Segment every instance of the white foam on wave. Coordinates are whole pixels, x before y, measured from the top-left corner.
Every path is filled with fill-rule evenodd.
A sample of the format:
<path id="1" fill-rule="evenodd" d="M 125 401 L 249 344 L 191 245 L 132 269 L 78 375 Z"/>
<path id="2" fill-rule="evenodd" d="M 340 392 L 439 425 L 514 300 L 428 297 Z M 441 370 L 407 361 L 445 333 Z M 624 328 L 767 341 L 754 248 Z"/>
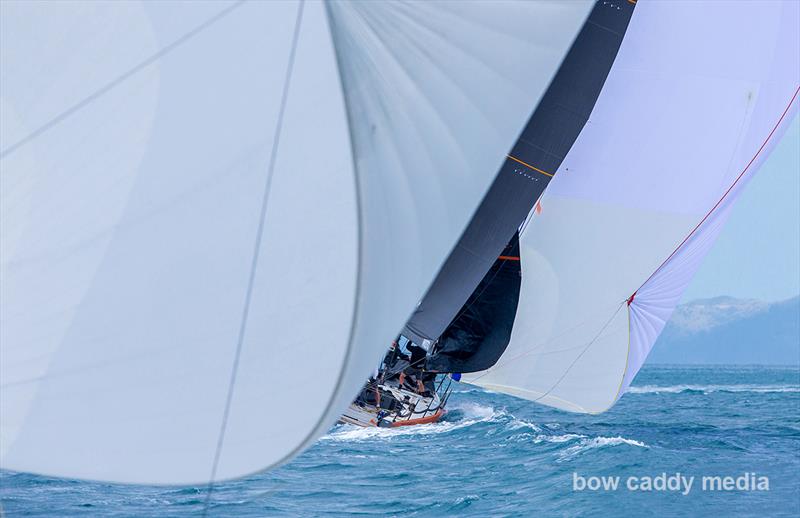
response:
<path id="1" fill-rule="evenodd" d="M 509 423 L 508 428 L 511 430 L 525 429 L 534 431 L 535 432 L 541 432 L 542 428 L 534 423 L 530 422 L 520 419 L 513 418 L 513 420 Z"/>
<path id="2" fill-rule="evenodd" d="M 480 423 L 494 422 L 497 426 L 486 432 L 491 435 L 502 430 L 510 431 L 519 430 L 524 432 L 511 435 L 507 440 L 515 440 L 531 441 L 536 444 L 547 443 L 558 445 L 559 450 L 556 454 L 559 461 L 596 449 L 619 446 L 627 446 L 649 448 L 645 443 L 624 437 L 591 437 L 586 435 L 573 433 L 546 433 L 550 426 L 544 428 L 536 424 L 516 417 L 502 409 L 475 403 L 466 403 L 450 408 L 451 414 L 459 413 L 451 420 L 444 420 L 436 423 L 393 428 L 361 427 L 347 424 L 339 425 L 320 439 L 324 441 L 351 442 L 376 441 L 390 441 L 395 438 L 414 436 L 418 437 L 448 433 Z"/>
<path id="3" fill-rule="evenodd" d="M 551 443 L 561 443 L 568 442 L 573 440 L 584 439 L 588 436 L 578 434 L 566 433 L 568 434 L 556 435 L 544 435 L 544 434 L 533 437 L 533 442 L 536 443 L 546 442 Z"/>
<path id="4" fill-rule="evenodd" d="M 459 411 L 463 413 L 465 419 L 476 419 L 480 421 L 492 420 L 507 415 L 504 409 L 497 410 L 494 407 L 482 405 L 477 403 L 465 403 L 452 407 L 452 411 Z"/>
<path id="5" fill-rule="evenodd" d="M 700 392 L 707 394 L 716 392 L 751 393 L 795 393 L 800 392 L 800 386 L 796 385 L 750 385 L 746 384 L 730 385 L 687 385 L 656 386 L 656 385 L 633 386 L 629 387 L 626 392 L 633 394 L 654 394 L 669 393 Z"/>
<path id="6" fill-rule="evenodd" d="M 467 386 L 465 387 L 460 387 L 453 390 L 454 393 L 464 394 L 473 393 L 488 393 L 485 389 L 475 386 Z"/>
<path id="7" fill-rule="evenodd" d="M 468 504 L 474 501 L 480 500 L 480 496 L 476 494 L 468 494 L 468 495 L 461 497 L 457 498 L 454 502 L 455 505 Z"/>
<path id="8" fill-rule="evenodd" d="M 578 443 L 565 449 L 559 453 L 560 460 L 565 460 L 588 451 L 597 449 L 624 445 L 642 448 L 649 448 L 648 445 L 640 441 L 619 436 L 615 437 L 584 437 L 580 438 Z"/>
<path id="9" fill-rule="evenodd" d="M 378 439 L 383 440 L 389 440 L 396 437 L 409 436 L 421 436 L 445 433 L 470 426 L 482 422 L 494 421 L 505 414 L 504 410 L 497 410 L 492 407 L 470 403 L 459 406 L 454 406 L 449 412 L 459 411 L 463 414 L 462 418 L 452 421 L 445 420 L 436 423 L 408 426 L 403 426 L 395 428 L 362 427 L 347 424 L 341 425 L 320 439 L 332 441 L 362 441 Z"/>

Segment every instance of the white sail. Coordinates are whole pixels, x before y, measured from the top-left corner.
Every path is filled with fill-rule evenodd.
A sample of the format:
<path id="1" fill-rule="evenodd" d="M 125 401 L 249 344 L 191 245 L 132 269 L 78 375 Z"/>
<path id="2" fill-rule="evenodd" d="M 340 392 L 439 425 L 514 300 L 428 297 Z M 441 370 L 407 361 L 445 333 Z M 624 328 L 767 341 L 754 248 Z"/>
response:
<path id="1" fill-rule="evenodd" d="M 291 2 L 2 3 L 0 185 L 2 232 L 0 334 L 0 466 L 7 469 L 122 482 L 175 483 L 202 482 L 239 476 L 278 464 L 309 445 L 338 418 L 427 287 L 491 182 L 511 144 L 534 109 L 591 7 L 588 2 L 484 3 L 337 3 Z"/>
<path id="2" fill-rule="evenodd" d="M 778 140 L 796 108 L 800 77 L 799 4 L 795 2 L 731 2 L 639 2 L 616 60 L 589 121 L 541 199 L 542 214 L 536 214 L 521 236 L 522 288 L 510 344 L 498 362 L 489 370 L 464 376 L 466 381 L 566 410 L 594 413 L 608 409 L 629 386 L 701 261 L 715 239 L 739 193 Z"/>

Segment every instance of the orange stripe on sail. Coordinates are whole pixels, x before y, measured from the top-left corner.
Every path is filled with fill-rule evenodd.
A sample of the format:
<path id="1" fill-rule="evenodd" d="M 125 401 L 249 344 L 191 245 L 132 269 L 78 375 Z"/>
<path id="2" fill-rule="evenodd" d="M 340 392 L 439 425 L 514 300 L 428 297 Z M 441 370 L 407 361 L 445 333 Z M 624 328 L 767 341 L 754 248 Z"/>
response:
<path id="1" fill-rule="evenodd" d="M 532 170 L 549 177 L 553 177 L 553 174 L 548 173 L 540 169 L 525 162 L 510 155 L 507 155 L 507 159 L 508 158 Z"/>

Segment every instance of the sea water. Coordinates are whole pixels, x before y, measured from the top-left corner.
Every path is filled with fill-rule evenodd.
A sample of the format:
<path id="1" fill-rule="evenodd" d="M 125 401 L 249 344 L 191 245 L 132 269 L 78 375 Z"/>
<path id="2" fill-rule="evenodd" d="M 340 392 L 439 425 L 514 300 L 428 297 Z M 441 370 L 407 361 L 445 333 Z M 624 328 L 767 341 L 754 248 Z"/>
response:
<path id="1" fill-rule="evenodd" d="M 614 408 L 597 417 L 571 414 L 459 384 L 449 403 L 449 413 L 441 423 L 394 429 L 365 429 L 347 425 L 335 425 L 316 445 L 280 469 L 217 485 L 207 508 L 208 516 L 342 516 L 350 514 L 385 516 L 800 516 L 800 371 L 796 368 L 739 367 L 646 367 Z M 0 495 L 5 516 L 135 516 L 168 517 L 203 515 L 206 487 L 151 487 L 93 483 L 6 472 L 0 474 Z M 719 489 L 702 487 L 703 477 L 719 477 Z M 689 491 L 679 477 L 695 478 Z M 723 489 L 724 477 L 731 477 L 733 489 Z"/>

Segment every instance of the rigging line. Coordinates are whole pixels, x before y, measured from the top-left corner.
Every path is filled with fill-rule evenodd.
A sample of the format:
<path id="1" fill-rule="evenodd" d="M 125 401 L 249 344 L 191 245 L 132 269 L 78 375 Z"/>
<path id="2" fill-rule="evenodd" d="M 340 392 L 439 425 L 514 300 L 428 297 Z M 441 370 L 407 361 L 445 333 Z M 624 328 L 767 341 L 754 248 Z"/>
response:
<path id="1" fill-rule="evenodd" d="M 615 318 L 621 309 L 625 304 L 626 301 L 622 301 L 616 310 L 591 341 L 586 346 L 580 354 L 576 356 L 576 357 L 565 370 L 563 374 L 559 378 L 545 393 L 533 400 L 534 402 L 539 401 L 550 394 L 563 380 L 573 367 L 582 357 L 597 340 Z"/>
<path id="2" fill-rule="evenodd" d="M 154 63 L 224 17 L 246 2 L 248 0 L 238 0 L 169 44 L 159 50 L 86 97 L 69 107 L 0 152 L 0 159 L 4 158 L 35 139 L 104 95 L 150 65 Z"/>
<path id="3" fill-rule="evenodd" d="M 709 217 L 713 214 L 743 177 L 762 152 L 781 124 L 800 92 L 800 86 L 798 86 L 791 99 L 778 120 L 766 138 L 757 151 L 737 177 L 716 203 L 705 215 L 700 221 L 672 252 L 650 275 L 633 293 L 628 300 L 632 302 L 637 292 L 655 276 L 677 253 L 697 231 Z"/>
<path id="4" fill-rule="evenodd" d="M 254 284 L 262 240 L 271 183 L 275 166 L 289 90 L 303 14 L 304 0 L 300 0 L 298 8 L 288 61 L 272 147 L 262 198 L 258 223 L 248 281 L 240 325 L 222 420 L 204 504 L 203 516 L 207 516 L 217 470 L 221 456 L 238 370 L 248 319 Z"/>

